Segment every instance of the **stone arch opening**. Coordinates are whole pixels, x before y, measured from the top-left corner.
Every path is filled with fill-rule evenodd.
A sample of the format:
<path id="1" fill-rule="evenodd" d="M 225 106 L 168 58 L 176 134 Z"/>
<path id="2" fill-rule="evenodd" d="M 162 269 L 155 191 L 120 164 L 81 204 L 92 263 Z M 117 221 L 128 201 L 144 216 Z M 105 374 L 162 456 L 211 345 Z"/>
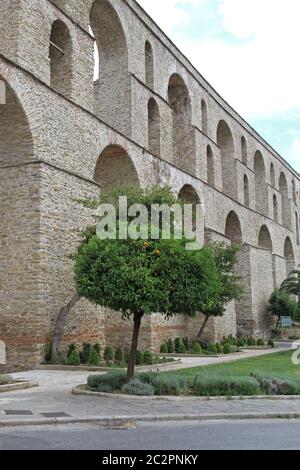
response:
<path id="1" fill-rule="evenodd" d="M 291 241 L 290 237 L 287 237 L 285 241 L 284 248 L 284 257 L 286 261 L 286 275 L 289 276 L 289 275 L 295 268 L 295 258 L 293 246 Z"/>
<path id="2" fill-rule="evenodd" d="M 215 184 L 215 178 L 214 161 L 214 157 L 213 152 L 209 144 L 207 147 L 207 182 L 210 186 L 214 186 Z"/>
<path id="3" fill-rule="evenodd" d="M 149 41 L 146 41 L 145 46 L 145 81 L 146 85 L 152 89 L 154 88 L 154 64 L 153 53 L 153 49 Z"/>
<path id="4" fill-rule="evenodd" d="M 90 12 L 90 26 L 96 41 L 99 54 L 99 78 L 94 84 L 94 111 L 97 116 L 102 119 L 110 125 L 126 135 L 130 135 L 131 125 L 131 91 L 130 78 L 128 72 L 128 49 L 125 35 L 120 18 L 113 7 L 108 0 L 95 0 L 92 5 Z"/>
<path id="5" fill-rule="evenodd" d="M 246 207 L 250 207 L 250 200 L 249 183 L 248 176 L 246 175 L 244 175 L 243 183 L 244 191 L 244 204 Z"/>
<path id="6" fill-rule="evenodd" d="M 225 229 L 225 235 L 230 239 L 232 244 L 238 245 L 242 245 L 243 240 L 241 224 L 239 218 L 235 212 L 231 211 L 228 215 L 226 220 Z"/>
<path id="7" fill-rule="evenodd" d="M 265 225 L 263 225 L 260 230 L 258 238 L 258 245 L 259 247 L 270 251 L 273 252 L 273 245 L 272 240 L 268 227 Z"/>
<path id="8" fill-rule="evenodd" d="M 137 171 L 131 159 L 126 151 L 121 146 L 115 145 L 111 145 L 104 149 L 100 156 L 96 165 L 94 176 L 94 181 L 100 185 L 104 191 L 111 190 L 116 187 L 127 186 L 140 186 L 140 183 Z"/>
<path id="9" fill-rule="evenodd" d="M 0 76 L 5 94 L 5 103 L 0 105 L 0 165 L 4 166 L 11 165 L 30 160 L 34 157 L 33 141 L 29 123 L 23 107 L 13 89 Z"/>
<path id="10" fill-rule="evenodd" d="M 207 135 L 208 133 L 208 110 L 207 105 L 204 99 L 202 99 L 201 102 L 201 107 L 202 125 L 202 132 Z"/>
<path id="11" fill-rule="evenodd" d="M 223 120 L 219 122 L 217 130 L 217 143 L 220 148 L 221 153 L 222 173 L 223 185 L 223 189 L 224 193 L 231 197 L 236 197 L 236 180 L 235 176 L 236 174 L 234 164 L 234 143 L 232 133 L 227 123 Z"/>
<path id="12" fill-rule="evenodd" d="M 281 171 L 279 182 L 279 190 L 281 195 L 282 205 L 282 223 L 285 227 L 290 228 L 292 228 L 291 227 L 290 204 L 288 190 L 288 186 L 287 179 L 284 173 L 282 172 Z"/>
<path id="13" fill-rule="evenodd" d="M 182 78 L 177 74 L 173 74 L 169 80 L 168 91 L 168 95 L 169 103 L 172 108 L 173 126 L 173 152 L 174 164 L 187 171 L 194 170 L 195 164 L 194 160 L 195 150 L 195 143 L 192 130 L 192 113 L 190 96 L 186 85 Z"/>
<path id="14" fill-rule="evenodd" d="M 247 143 L 246 138 L 243 136 L 242 135 L 241 142 L 241 147 L 242 161 L 246 166 L 248 161 L 248 156 Z"/>
<path id="15" fill-rule="evenodd" d="M 278 203 L 277 197 L 274 193 L 273 198 L 273 218 L 277 223 L 279 220 Z"/>
<path id="16" fill-rule="evenodd" d="M 186 203 L 192 204 L 194 213 L 193 214 L 193 230 L 195 231 L 197 227 L 196 224 L 197 220 L 195 211 L 196 205 L 201 203 L 200 198 L 197 192 L 193 186 L 188 184 L 183 186 L 178 195 L 178 199 Z"/>
<path id="17" fill-rule="evenodd" d="M 271 184 L 274 188 L 276 185 L 275 168 L 273 163 L 271 163 L 270 166 L 270 178 Z"/>
<path id="18" fill-rule="evenodd" d="M 53 89 L 71 99 L 72 93 L 72 41 L 69 29 L 61 20 L 55 20 L 52 26 L 49 49 L 50 67 L 50 84 Z"/>
<path id="19" fill-rule="evenodd" d="M 150 152 L 160 157 L 160 114 L 158 104 L 152 97 L 148 103 L 148 147 Z"/>
<path id="20" fill-rule="evenodd" d="M 266 171 L 264 159 L 262 154 L 260 151 L 256 151 L 254 158 L 254 163 L 255 185 L 256 209 L 256 211 L 264 215 L 268 216 L 268 196 L 266 180 Z"/>

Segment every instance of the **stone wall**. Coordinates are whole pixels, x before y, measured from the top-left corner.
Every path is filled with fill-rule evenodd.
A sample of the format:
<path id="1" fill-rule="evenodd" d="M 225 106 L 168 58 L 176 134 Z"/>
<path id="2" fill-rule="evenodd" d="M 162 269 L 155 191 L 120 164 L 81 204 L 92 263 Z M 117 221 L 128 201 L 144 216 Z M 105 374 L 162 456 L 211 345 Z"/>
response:
<path id="1" fill-rule="evenodd" d="M 71 254 L 79 242 L 78 231 L 91 221 L 91 213 L 77 204 L 76 199 L 98 195 L 103 188 L 130 181 L 145 187 L 152 184 L 169 185 L 177 195 L 187 186 L 203 205 L 206 240 L 235 241 L 242 244 L 239 271 L 245 282 L 245 294 L 241 302 L 229 305 L 224 318 L 211 319 L 207 331 L 208 340 L 221 339 L 229 334 L 259 334 L 270 329 L 264 307 L 274 286 L 279 286 L 291 268 L 300 262 L 298 229 L 300 183 L 299 176 L 212 88 L 133 0 L 96 0 L 90 20 L 91 0 L 4 0 L 0 20 L 0 79 L 5 81 L 7 102 L 0 106 L 0 210 L 2 223 L 0 227 L 0 340 L 6 343 L 8 369 L 29 368 L 42 358 L 44 345 L 49 340 L 59 309 L 69 301 L 74 291 Z M 128 347 L 130 341 L 131 323 L 122 321 L 119 314 L 102 310 L 80 301 L 69 316 L 63 341 L 64 349 L 71 341 L 80 344 L 85 341 Z M 192 320 L 182 316 L 166 321 L 157 314 L 144 320 L 139 347 L 154 350 L 168 337 L 186 336 L 193 338 L 199 329 L 202 317 Z M 60 21 L 71 42 L 53 38 L 64 54 L 57 62 L 61 87 L 51 77 L 51 32 L 56 21 Z M 93 82 L 94 39 L 89 30 L 90 22 L 99 50 L 100 64 L 99 81 Z M 261 229 L 265 225 L 270 235 L 272 249 L 258 248 Z M 145 54 L 146 40 L 151 48 L 151 81 Z M 61 84 L 64 70 L 68 79 Z"/>

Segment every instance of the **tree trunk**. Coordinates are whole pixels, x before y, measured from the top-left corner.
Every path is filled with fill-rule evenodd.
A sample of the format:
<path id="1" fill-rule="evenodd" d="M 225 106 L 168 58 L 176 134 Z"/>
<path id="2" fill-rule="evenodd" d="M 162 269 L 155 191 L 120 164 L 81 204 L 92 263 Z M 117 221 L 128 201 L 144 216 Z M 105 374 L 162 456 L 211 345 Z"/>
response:
<path id="1" fill-rule="evenodd" d="M 81 297 L 75 293 L 73 297 L 68 304 L 61 308 L 57 318 L 53 336 L 52 347 L 52 360 L 57 362 L 60 343 L 64 333 L 64 328 L 66 319 L 70 311 L 81 298 Z"/>
<path id="2" fill-rule="evenodd" d="M 133 331 L 131 348 L 128 366 L 127 375 L 127 383 L 129 383 L 134 377 L 135 366 L 136 358 L 136 354 L 138 345 L 138 341 L 141 323 L 142 318 L 143 314 L 139 313 L 135 313 L 134 316 L 134 326 Z"/>
<path id="3" fill-rule="evenodd" d="M 202 335 L 206 327 L 210 317 L 209 315 L 205 315 L 205 318 L 203 322 L 200 330 L 197 336 L 197 338 L 199 341 L 202 337 Z"/>

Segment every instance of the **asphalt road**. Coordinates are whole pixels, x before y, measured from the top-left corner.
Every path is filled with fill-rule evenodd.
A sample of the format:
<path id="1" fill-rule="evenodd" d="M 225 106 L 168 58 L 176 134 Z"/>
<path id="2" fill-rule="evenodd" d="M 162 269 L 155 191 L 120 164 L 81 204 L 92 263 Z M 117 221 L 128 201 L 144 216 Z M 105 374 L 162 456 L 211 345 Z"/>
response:
<path id="1" fill-rule="evenodd" d="M 300 420 L 254 420 L 252 421 L 225 421 L 140 423 L 127 429 L 101 429 L 94 425 L 48 427 L 6 428 L 0 430 L 0 449 L 5 450 L 176 450 L 272 450 L 276 449 L 285 450 L 300 450 Z"/>

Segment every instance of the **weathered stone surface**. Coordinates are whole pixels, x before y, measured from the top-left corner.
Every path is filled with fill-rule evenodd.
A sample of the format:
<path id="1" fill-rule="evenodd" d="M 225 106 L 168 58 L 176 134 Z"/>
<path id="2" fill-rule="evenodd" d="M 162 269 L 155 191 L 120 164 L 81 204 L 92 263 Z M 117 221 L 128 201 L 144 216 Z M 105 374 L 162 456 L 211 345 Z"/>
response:
<path id="1" fill-rule="evenodd" d="M 178 194 L 187 186 L 204 207 L 206 241 L 216 240 L 243 244 L 238 269 L 246 284 L 245 295 L 241 302 L 229 305 L 224 319 L 211 319 L 207 333 L 208 340 L 220 339 L 227 334 L 265 334 L 270 327 L 264 308 L 272 288 L 279 285 L 293 267 L 300 262 L 299 239 L 299 176 L 212 88 L 133 0 L 97 0 L 91 9 L 94 0 L 2 0 L 0 20 L 0 80 L 5 81 L 6 103 L 0 105 L 0 338 L 6 344 L 7 366 L 0 365 L 0 371 L 32 367 L 42 358 L 44 346 L 50 339 L 55 319 L 61 307 L 70 299 L 74 291 L 71 254 L 75 250 L 79 239 L 78 231 L 92 220 L 90 211 L 81 207 L 76 201 L 81 198 L 98 195 L 103 188 L 126 182 L 138 182 L 143 187 L 152 184 L 167 184 Z M 88 342 L 128 347 L 130 342 L 131 322 L 123 322 L 119 314 L 98 309 L 81 300 L 68 317 L 63 344 Z M 145 320 L 142 328 L 140 348 L 157 349 L 162 341 L 170 337 L 184 336 L 195 337 L 202 317 L 192 320 L 183 316 L 166 321 L 157 314 Z M 99 79 L 93 81 L 94 40 L 88 26 L 91 25 L 100 55 Z"/>

